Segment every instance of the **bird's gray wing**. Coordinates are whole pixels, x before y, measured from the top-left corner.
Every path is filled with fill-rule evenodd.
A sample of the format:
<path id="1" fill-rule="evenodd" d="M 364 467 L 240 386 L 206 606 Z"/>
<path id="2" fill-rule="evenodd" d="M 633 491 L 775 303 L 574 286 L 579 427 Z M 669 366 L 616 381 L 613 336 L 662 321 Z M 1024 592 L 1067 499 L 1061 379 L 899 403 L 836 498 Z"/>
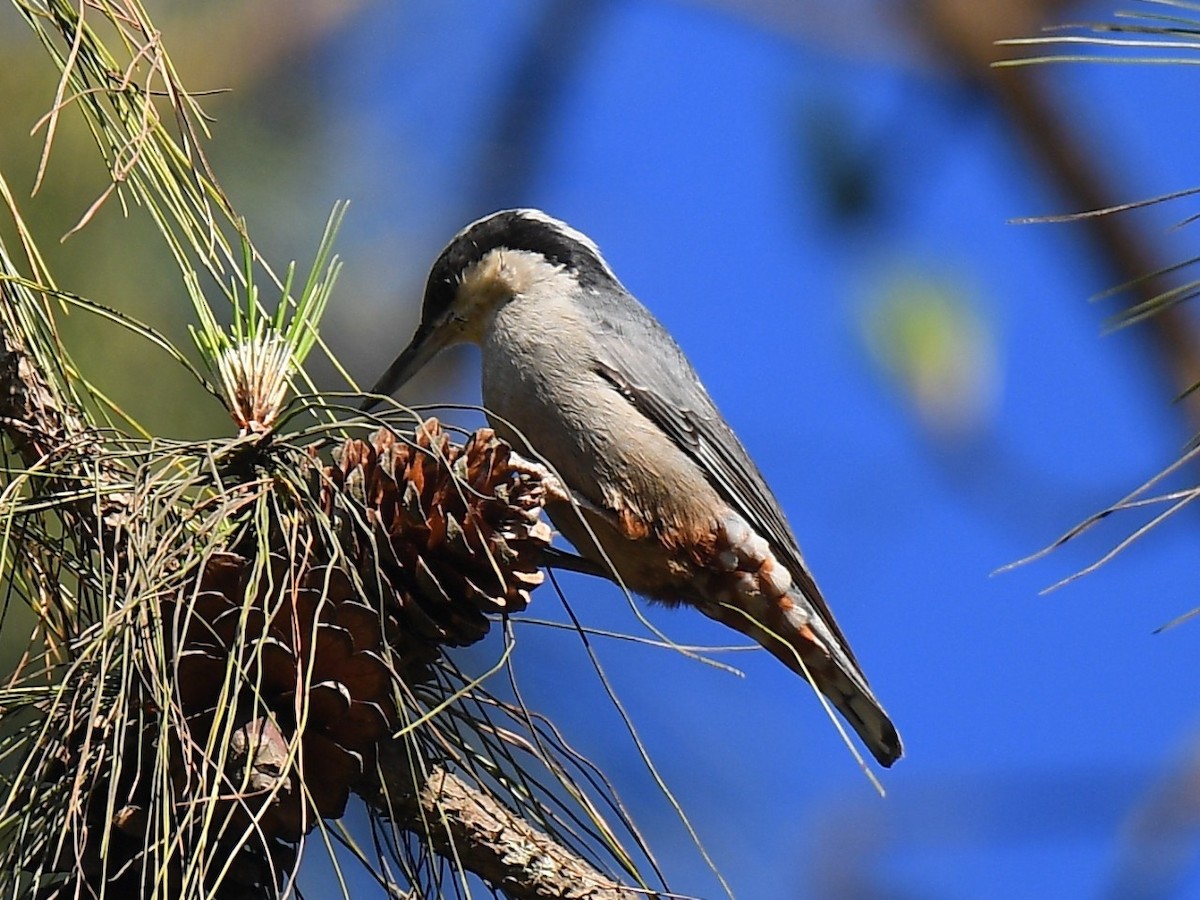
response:
<path id="1" fill-rule="evenodd" d="M 712 401 L 683 352 L 653 316 L 634 300 L 638 313 L 631 318 L 628 310 L 622 310 L 620 318 L 598 315 L 599 338 L 593 362 L 597 374 L 613 385 L 642 415 L 651 420 L 697 463 L 715 488 L 769 544 L 779 560 L 784 563 L 797 586 L 838 639 L 849 658 L 857 664 L 848 643 L 805 564 L 796 539 L 778 503 L 752 459 Z M 639 349 L 653 346 L 657 352 L 648 355 Z"/>

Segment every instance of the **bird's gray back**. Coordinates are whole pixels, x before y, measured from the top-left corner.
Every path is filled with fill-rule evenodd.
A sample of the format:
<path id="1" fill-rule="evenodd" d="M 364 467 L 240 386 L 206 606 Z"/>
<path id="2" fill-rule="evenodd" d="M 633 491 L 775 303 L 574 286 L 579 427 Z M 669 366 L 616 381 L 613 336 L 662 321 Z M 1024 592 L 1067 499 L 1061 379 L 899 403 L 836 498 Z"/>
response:
<path id="1" fill-rule="evenodd" d="M 629 477 L 629 471 L 690 469 L 762 535 L 800 584 L 811 582 L 794 534 L 761 473 L 716 406 L 681 347 L 647 308 L 615 281 L 612 287 L 590 286 L 576 296 L 564 271 L 500 309 L 483 349 L 484 404 L 513 427 L 594 502 L 604 503 L 603 486 Z M 640 443 L 629 440 L 631 427 L 638 427 Z M 818 595 L 817 603 L 833 622 Z M 511 431 L 498 419 L 501 432 Z M 638 414 L 630 418 L 628 406 Z"/>
<path id="2" fill-rule="evenodd" d="M 684 352 L 652 313 L 624 289 L 618 292 L 592 290 L 585 307 L 596 336 L 594 344 L 595 368 L 617 391 L 689 456 L 723 500 L 742 516 L 752 528 L 766 540 L 778 560 L 788 569 L 797 587 L 837 637 L 850 661 L 857 663 L 845 637 L 807 567 L 796 538 L 778 502 L 753 460 L 716 406 Z"/>

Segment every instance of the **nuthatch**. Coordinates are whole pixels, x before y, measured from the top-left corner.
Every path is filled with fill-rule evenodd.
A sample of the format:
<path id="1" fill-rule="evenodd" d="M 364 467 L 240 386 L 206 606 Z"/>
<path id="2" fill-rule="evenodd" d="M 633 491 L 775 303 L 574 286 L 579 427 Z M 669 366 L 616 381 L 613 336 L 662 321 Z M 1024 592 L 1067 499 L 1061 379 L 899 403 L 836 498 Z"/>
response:
<path id="1" fill-rule="evenodd" d="M 445 347 L 461 342 L 477 343 L 482 349 L 482 397 L 492 425 L 501 437 L 547 462 L 562 484 L 546 503 L 554 524 L 585 558 L 611 569 L 628 589 L 671 605 L 686 604 L 754 639 L 826 695 L 882 765 L 889 766 L 903 754 L 899 734 L 870 689 L 843 634 L 809 572 L 787 520 L 753 461 L 715 406 L 683 352 L 656 319 L 623 287 L 590 238 L 537 210 L 501 211 L 472 223 L 454 237 L 435 262 L 425 288 L 421 322 L 412 340 L 371 391 L 390 395 Z"/>

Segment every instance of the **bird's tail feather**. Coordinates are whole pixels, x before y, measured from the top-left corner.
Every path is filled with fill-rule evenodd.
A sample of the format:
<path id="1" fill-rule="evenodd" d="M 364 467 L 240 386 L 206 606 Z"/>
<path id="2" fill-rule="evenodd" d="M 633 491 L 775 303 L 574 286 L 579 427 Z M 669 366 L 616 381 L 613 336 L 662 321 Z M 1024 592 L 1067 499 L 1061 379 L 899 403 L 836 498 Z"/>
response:
<path id="1" fill-rule="evenodd" d="M 708 614 L 752 638 L 821 691 L 855 731 L 878 762 L 888 768 L 903 755 L 902 743 L 896 728 L 868 685 L 864 675 L 846 651 L 838 638 L 806 601 L 793 590 L 776 602 L 764 601 L 763 615 L 752 615 L 751 611 L 724 605 Z"/>

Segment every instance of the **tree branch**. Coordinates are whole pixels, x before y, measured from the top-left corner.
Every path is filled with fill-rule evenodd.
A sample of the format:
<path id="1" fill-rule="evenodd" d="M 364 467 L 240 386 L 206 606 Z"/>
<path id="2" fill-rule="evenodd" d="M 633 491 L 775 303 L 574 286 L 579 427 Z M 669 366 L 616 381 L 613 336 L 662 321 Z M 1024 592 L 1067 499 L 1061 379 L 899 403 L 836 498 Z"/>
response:
<path id="1" fill-rule="evenodd" d="M 61 509 L 70 527 L 96 549 L 117 547 L 121 524 L 129 506 L 129 497 L 113 489 L 114 473 L 111 461 L 102 461 L 95 451 L 101 439 L 72 404 L 65 402 L 57 389 L 37 367 L 22 339 L 20 328 L 12 315 L 18 304 L 5 283 L 0 282 L 0 431 L 6 434 L 27 468 L 34 468 L 56 454 L 95 455 L 98 467 L 79 466 L 78 481 L 66 486 L 60 478 L 45 485 L 50 490 L 67 489 L 79 494 L 79 501 Z"/>
<path id="2" fill-rule="evenodd" d="M 381 780 L 378 793 L 364 799 L 385 813 L 401 828 L 413 832 L 444 857 L 457 859 L 461 864 L 513 900 L 641 900 L 658 895 L 648 891 L 626 887 L 610 879 L 573 852 L 531 826 L 518 815 L 444 768 L 434 767 L 421 785 L 414 785 L 409 752 L 402 740 L 380 748 L 378 773 Z"/>

